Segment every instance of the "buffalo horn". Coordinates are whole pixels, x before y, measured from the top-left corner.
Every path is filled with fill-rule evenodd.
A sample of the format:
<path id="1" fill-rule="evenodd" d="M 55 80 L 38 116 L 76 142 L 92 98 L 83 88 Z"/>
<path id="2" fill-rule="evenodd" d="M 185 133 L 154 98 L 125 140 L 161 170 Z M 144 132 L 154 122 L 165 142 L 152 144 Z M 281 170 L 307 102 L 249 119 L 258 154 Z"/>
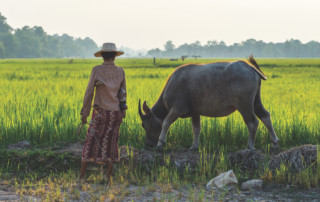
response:
<path id="1" fill-rule="evenodd" d="M 139 100 L 139 105 L 138 108 L 140 117 L 143 121 L 146 117 L 147 116 L 143 114 L 141 110 L 141 106 L 140 99 Z"/>
<path id="2" fill-rule="evenodd" d="M 145 100 L 143 104 L 143 109 L 146 114 L 146 116 L 150 116 L 151 115 L 151 111 L 149 107 L 147 105 Z"/>

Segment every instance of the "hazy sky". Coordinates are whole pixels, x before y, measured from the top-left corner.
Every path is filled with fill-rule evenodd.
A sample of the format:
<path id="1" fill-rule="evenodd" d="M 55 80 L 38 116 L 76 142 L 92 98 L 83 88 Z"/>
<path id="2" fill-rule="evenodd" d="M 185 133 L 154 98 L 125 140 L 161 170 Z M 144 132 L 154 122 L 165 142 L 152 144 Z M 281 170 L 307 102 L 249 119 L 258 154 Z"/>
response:
<path id="1" fill-rule="evenodd" d="M 100 45 L 104 42 L 114 42 L 119 46 L 124 46 L 136 49 L 149 49 L 158 47 L 163 49 L 163 44 L 168 40 L 172 40 L 176 46 L 186 43 L 191 43 L 199 40 L 203 45 L 209 40 L 222 40 L 229 44 L 240 42 L 249 38 L 267 41 L 280 42 L 293 38 L 306 42 L 313 40 L 320 41 L 320 0 L 314 0 L 210 0 L 131 0 L 4 0 L 0 0 L 0 12 L 7 18 L 7 22 L 14 28 L 20 28 L 25 25 L 32 26 L 42 26 L 48 34 L 61 34 L 66 33 L 75 37 L 90 37 Z"/>

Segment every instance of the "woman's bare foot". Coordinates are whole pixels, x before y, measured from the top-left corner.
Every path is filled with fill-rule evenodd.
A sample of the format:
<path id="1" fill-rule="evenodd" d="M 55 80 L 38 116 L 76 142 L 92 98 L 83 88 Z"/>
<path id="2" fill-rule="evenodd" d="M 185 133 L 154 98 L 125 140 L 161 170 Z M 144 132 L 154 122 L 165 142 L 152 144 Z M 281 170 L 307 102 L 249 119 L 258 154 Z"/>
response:
<path id="1" fill-rule="evenodd" d="M 81 187 L 83 183 L 84 184 L 86 181 L 86 179 L 84 178 L 78 178 L 76 181 L 76 185 L 77 187 Z"/>
<path id="2" fill-rule="evenodd" d="M 112 163 L 108 163 L 106 174 L 106 178 L 109 180 L 113 170 L 113 164 Z"/>
<path id="3" fill-rule="evenodd" d="M 87 162 L 83 161 L 82 160 L 81 164 L 80 179 L 84 179 L 84 178 L 86 171 L 87 166 Z"/>

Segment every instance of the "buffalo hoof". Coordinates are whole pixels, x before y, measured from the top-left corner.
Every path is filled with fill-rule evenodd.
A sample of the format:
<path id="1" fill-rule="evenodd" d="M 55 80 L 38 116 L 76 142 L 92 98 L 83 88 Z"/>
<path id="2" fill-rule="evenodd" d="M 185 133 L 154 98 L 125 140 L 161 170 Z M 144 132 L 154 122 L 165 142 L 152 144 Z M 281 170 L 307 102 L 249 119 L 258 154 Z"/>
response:
<path id="1" fill-rule="evenodd" d="M 157 151 L 159 152 L 163 152 L 164 148 L 164 147 L 163 143 L 162 145 L 158 145 L 156 148 Z"/>

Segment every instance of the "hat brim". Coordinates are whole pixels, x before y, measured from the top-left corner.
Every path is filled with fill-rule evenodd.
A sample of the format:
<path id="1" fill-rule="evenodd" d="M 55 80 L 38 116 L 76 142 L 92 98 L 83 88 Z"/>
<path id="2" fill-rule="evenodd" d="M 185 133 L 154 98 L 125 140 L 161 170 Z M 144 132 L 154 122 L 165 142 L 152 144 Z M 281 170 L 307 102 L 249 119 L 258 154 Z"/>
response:
<path id="1" fill-rule="evenodd" d="M 116 56 L 119 56 L 124 54 L 124 52 L 120 51 L 107 51 L 101 50 L 97 52 L 93 55 L 96 57 L 102 57 L 102 54 L 100 53 L 105 52 L 116 52 Z"/>

